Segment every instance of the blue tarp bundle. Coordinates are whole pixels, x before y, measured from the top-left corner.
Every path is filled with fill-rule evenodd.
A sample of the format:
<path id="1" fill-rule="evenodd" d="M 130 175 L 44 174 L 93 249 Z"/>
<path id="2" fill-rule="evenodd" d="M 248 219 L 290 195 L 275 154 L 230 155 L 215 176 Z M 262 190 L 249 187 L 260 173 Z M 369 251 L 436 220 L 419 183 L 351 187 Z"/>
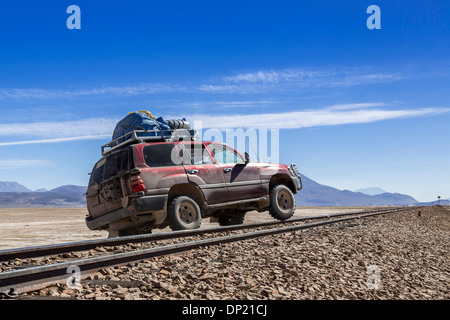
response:
<path id="1" fill-rule="evenodd" d="M 118 122 L 113 133 L 112 140 L 114 140 L 134 130 L 155 130 L 161 131 L 155 134 L 155 132 L 141 133 L 140 136 L 148 136 L 161 135 L 161 132 L 166 136 L 170 136 L 171 134 L 170 128 L 165 122 L 162 118 L 155 119 L 144 113 L 138 112 L 133 112 Z M 121 141 L 117 141 L 120 143 Z"/>

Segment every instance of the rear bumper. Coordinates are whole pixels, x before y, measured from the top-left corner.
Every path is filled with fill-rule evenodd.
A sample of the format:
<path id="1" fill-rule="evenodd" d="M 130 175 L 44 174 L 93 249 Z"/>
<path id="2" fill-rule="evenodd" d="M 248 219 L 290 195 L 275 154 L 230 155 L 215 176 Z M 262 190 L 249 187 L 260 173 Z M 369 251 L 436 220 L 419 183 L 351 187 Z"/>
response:
<path id="1" fill-rule="evenodd" d="M 106 226 L 111 223 L 124 219 L 128 218 L 134 215 L 146 214 L 158 211 L 165 210 L 167 202 L 168 195 L 157 195 L 153 196 L 145 196 L 133 199 L 128 207 L 117 210 L 98 217 L 94 219 L 88 215 L 85 220 L 87 225 L 90 230 L 97 230 Z"/>

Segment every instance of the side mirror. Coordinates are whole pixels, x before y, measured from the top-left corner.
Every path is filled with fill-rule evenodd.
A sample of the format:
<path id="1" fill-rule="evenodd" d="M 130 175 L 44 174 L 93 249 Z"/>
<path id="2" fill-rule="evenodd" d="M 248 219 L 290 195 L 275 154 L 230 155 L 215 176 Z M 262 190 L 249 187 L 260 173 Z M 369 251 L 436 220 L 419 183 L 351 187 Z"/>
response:
<path id="1" fill-rule="evenodd" d="M 246 152 L 244 153 L 245 157 L 245 164 L 248 164 L 250 161 L 250 157 L 248 152 Z"/>

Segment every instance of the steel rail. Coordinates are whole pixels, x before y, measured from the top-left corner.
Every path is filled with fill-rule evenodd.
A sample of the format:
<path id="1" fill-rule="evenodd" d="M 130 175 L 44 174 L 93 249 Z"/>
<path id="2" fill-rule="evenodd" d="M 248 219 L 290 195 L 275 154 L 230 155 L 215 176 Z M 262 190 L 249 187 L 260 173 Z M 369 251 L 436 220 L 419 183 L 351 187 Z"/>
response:
<path id="1" fill-rule="evenodd" d="M 69 267 L 77 266 L 84 273 L 84 277 L 103 268 L 116 266 L 147 259 L 153 257 L 182 252 L 202 247 L 233 242 L 249 239 L 313 228 L 358 219 L 375 216 L 388 213 L 393 211 L 384 211 L 382 212 L 372 213 L 355 216 L 290 226 L 281 227 L 231 235 L 192 241 L 181 243 L 127 252 L 100 256 L 47 265 L 2 272 L 0 274 L 0 292 L 7 295 L 12 292 L 17 294 L 36 290 L 55 283 L 65 283 L 71 275 L 68 271 Z"/>
<path id="2" fill-rule="evenodd" d="M 59 254 L 77 251 L 84 251 L 94 249 L 101 246 L 113 246 L 162 240 L 201 235 L 208 233 L 212 233 L 232 231 L 250 228 L 254 228 L 275 225 L 280 225 L 294 223 L 306 220 L 313 220 L 359 214 L 368 213 L 381 212 L 388 211 L 386 212 L 405 210 L 407 208 L 390 208 L 388 209 L 383 209 L 364 211 L 340 213 L 296 218 L 281 221 L 275 220 L 237 225 L 196 229 L 194 230 L 184 230 L 150 234 L 137 235 L 121 237 L 81 241 L 47 245 L 26 247 L 2 250 L 0 250 L 0 262 L 16 259 L 32 258 Z"/>

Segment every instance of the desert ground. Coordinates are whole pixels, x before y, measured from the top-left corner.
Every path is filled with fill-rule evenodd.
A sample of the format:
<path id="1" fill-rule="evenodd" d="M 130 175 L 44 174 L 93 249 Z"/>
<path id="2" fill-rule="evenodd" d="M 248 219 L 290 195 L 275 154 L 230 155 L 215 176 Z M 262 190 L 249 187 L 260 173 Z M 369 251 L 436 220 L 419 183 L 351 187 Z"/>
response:
<path id="1" fill-rule="evenodd" d="M 108 231 L 93 231 L 88 229 L 85 223 L 85 218 L 88 213 L 86 208 L 66 208 L 6 209 L 1 208 L 0 211 L 0 250 L 7 249 L 31 246 L 45 245 L 102 238 L 108 237 Z M 361 211 L 367 209 L 367 207 L 297 207 L 294 217 L 322 215 L 333 213 Z M 266 211 L 261 213 L 254 211 L 247 214 L 245 218 L 245 222 L 255 222 L 259 221 L 274 220 Z M 218 223 L 210 223 L 208 217 L 202 221 L 202 227 L 207 227 L 218 226 Z M 170 231 L 169 227 L 164 229 L 157 229 L 153 232 L 163 232 Z"/>
<path id="2" fill-rule="evenodd" d="M 406 211 L 369 218 L 356 223 L 343 223 L 295 233 L 284 234 L 201 248 L 178 254 L 152 258 L 118 267 L 102 269 L 94 274 L 85 275 L 79 289 L 69 289 L 63 284 L 57 284 L 25 295 L 20 298 L 43 299 L 154 300 L 188 299 L 193 300 L 209 299 L 214 300 L 262 300 L 351 299 L 448 300 L 450 296 L 449 256 L 450 208 L 441 206 L 427 207 L 412 207 Z M 84 222 L 86 209 L 0 209 L 0 229 L 1 249 L 93 239 L 107 237 L 107 232 L 89 231 Z M 363 211 L 369 207 L 297 207 L 294 217 Z M 245 222 L 272 220 L 268 213 L 249 212 Z M 203 228 L 217 225 L 204 218 Z M 133 251 L 146 245 L 142 244 L 133 244 Z M 156 232 L 171 231 L 167 228 Z M 90 250 L 86 255 L 96 254 Z"/>

